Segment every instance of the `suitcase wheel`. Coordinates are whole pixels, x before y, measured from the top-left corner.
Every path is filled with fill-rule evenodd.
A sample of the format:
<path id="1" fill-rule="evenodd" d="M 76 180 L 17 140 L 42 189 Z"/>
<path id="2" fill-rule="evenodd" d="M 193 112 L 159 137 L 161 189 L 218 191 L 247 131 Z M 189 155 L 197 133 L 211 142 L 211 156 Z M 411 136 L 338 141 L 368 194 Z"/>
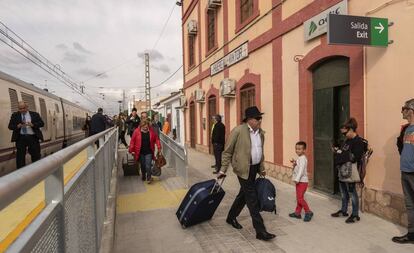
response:
<path id="1" fill-rule="evenodd" d="M 188 227 L 184 224 L 181 225 L 183 229 L 186 229 Z"/>

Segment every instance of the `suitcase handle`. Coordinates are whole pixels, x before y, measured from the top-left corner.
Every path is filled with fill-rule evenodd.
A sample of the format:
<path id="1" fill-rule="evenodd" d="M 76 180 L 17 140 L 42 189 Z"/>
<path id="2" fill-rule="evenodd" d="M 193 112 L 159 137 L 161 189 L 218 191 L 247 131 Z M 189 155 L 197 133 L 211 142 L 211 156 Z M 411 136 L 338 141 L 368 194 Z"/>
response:
<path id="1" fill-rule="evenodd" d="M 218 186 L 217 191 L 217 192 L 222 188 L 222 184 L 223 184 L 226 177 L 224 177 L 221 179 L 221 183 L 219 183 L 220 179 L 216 179 L 215 183 L 210 193 L 210 195 L 213 194 L 213 193 L 216 188 L 216 186 Z"/>

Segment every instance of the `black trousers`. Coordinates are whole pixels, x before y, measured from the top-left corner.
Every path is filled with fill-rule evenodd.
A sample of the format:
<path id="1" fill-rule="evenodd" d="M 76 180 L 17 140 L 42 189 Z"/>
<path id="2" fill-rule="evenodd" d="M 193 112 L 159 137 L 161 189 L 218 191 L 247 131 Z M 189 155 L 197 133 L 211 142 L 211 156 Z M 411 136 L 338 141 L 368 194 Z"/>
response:
<path id="1" fill-rule="evenodd" d="M 266 231 L 263 220 L 260 214 L 259 209 L 258 199 L 255 187 L 255 179 L 261 165 L 251 165 L 250 168 L 248 180 L 238 177 L 239 182 L 241 187 L 239 193 L 236 197 L 228 214 L 228 219 L 234 219 L 239 215 L 246 204 L 249 210 L 250 214 L 252 218 L 253 226 L 258 234 Z"/>
<path id="2" fill-rule="evenodd" d="M 412 173 L 402 172 L 401 174 L 402 186 L 405 199 L 406 208 L 407 210 L 408 228 L 408 232 L 414 234 L 414 173 Z"/>
<path id="3" fill-rule="evenodd" d="M 119 140 L 126 146 L 124 147 L 128 147 L 128 145 L 125 139 L 125 133 L 127 132 L 123 131 L 120 131 L 119 134 Z"/>
<path id="4" fill-rule="evenodd" d="M 16 156 L 16 165 L 17 169 L 18 169 L 25 166 L 26 164 L 25 158 L 26 156 L 26 151 L 27 149 L 30 155 L 31 155 L 31 159 L 32 163 L 40 159 L 41 157 L 40 148 L 40 144 L 38 138 L 34 135 L 21 135 L 17 141 L 16 142 L 16 147 L 17 151 Z"/>
<path id="5" fill-rule="evenodd" d="M 215 158 L 215 167 L 216 171 L 219 171 L 221 168 L 222 157 L 222 153 L 224 149 L 224 145 L 219 143 L 213 143 L 213 150 Z"/>

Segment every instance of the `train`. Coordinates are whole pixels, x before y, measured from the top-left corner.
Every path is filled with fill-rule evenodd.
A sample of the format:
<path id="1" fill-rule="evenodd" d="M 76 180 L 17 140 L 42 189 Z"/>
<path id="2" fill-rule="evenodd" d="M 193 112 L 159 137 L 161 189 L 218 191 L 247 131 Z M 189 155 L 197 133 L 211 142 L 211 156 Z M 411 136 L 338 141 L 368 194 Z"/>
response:
<path id="1" fill-rule="evenodd" d="M 8 129 L 8 123 L 12 113 L 18 111 L 18 102 L 23 101 L 27 102 L 30 111 L 35 111 L 39 113 L 45 124 L 41 130 L 45 139 L 41 144 L 41 155 L 44 157 L 84 138 L 86 133 L 82 129 L 87 116 L 91 114 L 90 111 L 76 104 L 37 87 L 33 84 L 25 82 L 5 73 L 0 71 L 0 169 L 0 176 L 10 173 L 16 169 L 16 150 L 15 143 L 11 141 L 12 131 Z M 26 159 L 28 165 L 30 161 L 30 155 L 27 154 Z"/>

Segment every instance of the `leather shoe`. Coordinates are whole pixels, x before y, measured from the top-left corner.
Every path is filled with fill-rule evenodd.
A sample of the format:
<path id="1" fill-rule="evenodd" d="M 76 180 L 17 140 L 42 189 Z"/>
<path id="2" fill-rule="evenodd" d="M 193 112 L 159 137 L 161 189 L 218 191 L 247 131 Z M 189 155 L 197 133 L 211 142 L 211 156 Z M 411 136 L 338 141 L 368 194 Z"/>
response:
<path id="1" fill-rule="evenodd" d="M 409 243 L 414 244 L 414 234 L 412 239 L 411 237 L 410 239 L 409 234 L 405 234 L 407 235 L 397 237 L 393 237 L 392 240 L 393 242 L 401 244 L 407 244 Z"/>
<path id="2" fill-rule="evenodd" d="M 231 225 L 235 228 L 237 229 L 241 229 L 243 228 L 241 224 L 240 225 L 236 219 L 226 219 L 226 222 Z"/>
<path id="3" fill-rule="evenodd" d="M 264 241 L 268 241 L 273 239 L 277 236 L 276 235 L 269 233 L 265 231 L 266 232 L 261 232 L 256 234 L 256 239 L 262 240 Z"/>

